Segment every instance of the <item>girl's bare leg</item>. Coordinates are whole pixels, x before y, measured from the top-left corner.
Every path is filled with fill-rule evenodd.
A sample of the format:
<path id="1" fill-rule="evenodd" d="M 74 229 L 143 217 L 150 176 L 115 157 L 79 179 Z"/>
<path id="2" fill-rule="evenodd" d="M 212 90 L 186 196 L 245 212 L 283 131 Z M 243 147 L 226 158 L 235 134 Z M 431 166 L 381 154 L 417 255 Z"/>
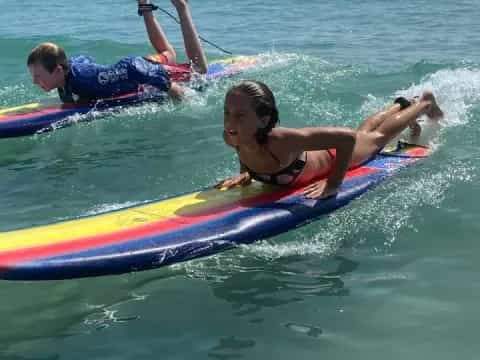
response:
<path id="1" fill-rule="evenodd" d="M 167 59 L 169 63 L 176 63 L 176 55 L 175 51 L 173 47 L 169 42 L 161 26 L 158 22 L 154 16 L 152 11 L 147 11 L 143 13 L 145 25 L 150 41 L 152 45 L 158 54 L 164 55 Z M 138 0 L 138 4 L 145 4 L 149 2 L 146 0 Z"/>
<path id="2" fill-rule="evenodd" d="M 357 130 L 360 131 L 364 131 L 368 132 L 373 131 L 382 123 L 388 118 L 397 113 L 401 110 L 401 106 L 398 104 L 393 104 L 385 109 L 378 112 L 370 116 L 361 123 Z"/>
<path id="3" fill-rule="evenodd" d="M 431 92 L 424 92 L 419 100 L 403 110 L 395 112 L 395 105 L 385 111 L 391 114 L 390 116 L 376 116 L 377 114 L 366 120 L 357 134 L 357 140 L 354 150 L 352 160 L 353 165 L 359 164 L 365 161 L 378 152 L 401 133 L 405 129 L 413 124 L 416 124 L 417 119 L 422 115 L 426 115 L 432 119 L 439 119 L 443 114 L 436 102 L 435 98 Z M 376 121 L 370 121 L 372 117 Z M 374 130 L 369 130 L 375 126 Z"/>
<path id="4" fill-rule="evenodd" d="M 201 45 L 199 37 L 193 22 L 187 0 L 171 0 L 174 6 L 176 7 L 179 18 L 187 57 L 189 58 L 195 71 L 202 74 L 207 72 L 207 58 Z"/>
<path id="5" fill-rule="evenodd" d="M 431 92 L 427 91 L 422 94 L 419 100 L 408 107 L 387 119 L 378 125 L 375 131 L 382 134 L 382 141 L 385 145 L 401 133 L 404 129 L 413 124 L 416 124 L 416 120 L 422 115 L 426 115 L 432 119 L 438 119 L 443 116 L 443 113 L 436 102 L 434 95 Z"/>

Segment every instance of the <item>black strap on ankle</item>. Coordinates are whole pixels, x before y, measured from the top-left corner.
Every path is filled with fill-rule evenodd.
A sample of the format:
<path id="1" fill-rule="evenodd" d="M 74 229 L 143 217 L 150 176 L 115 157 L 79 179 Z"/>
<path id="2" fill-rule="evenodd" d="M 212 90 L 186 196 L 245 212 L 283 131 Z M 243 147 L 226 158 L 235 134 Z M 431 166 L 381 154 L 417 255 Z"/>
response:
<path id="1" fill-rule="evenodd" d="M 158 6 L 157 6 L 152 3 L 149 3 L 145 4 L 139 4 L 138 7 L 138 15 L 142 17 L 145 12 L 151 12 L 157 10 L 158 10 Z"/>
<path id="2" fill-rule="evenodd" d="M 144 12 L 149 12 L 157 10 L 160 10 L 171 18 L 177 23 L 180 24 L 180 22 L 176 17 L 166 10 L 151 3 L 147 3 L 149 4 L 139 4 L 138 7 L 138 14 L 139 16 L 143 16 Z M 200 40 L 201 40 L 213 46 L 223 52 L 230 55 L 233 55 L 233 53 L 229 51 L 224 49 L 212 42 L 206 39 L 199 35 L 198 35 Z"/>
<path id="3" fill-rule="evenodd" d="M 410 106 L 412 102 L 403 97 L 398 97 L 394 100 L 394 104 L 395 103 L 400 105 L 400 109 L 402 110 Z"/>

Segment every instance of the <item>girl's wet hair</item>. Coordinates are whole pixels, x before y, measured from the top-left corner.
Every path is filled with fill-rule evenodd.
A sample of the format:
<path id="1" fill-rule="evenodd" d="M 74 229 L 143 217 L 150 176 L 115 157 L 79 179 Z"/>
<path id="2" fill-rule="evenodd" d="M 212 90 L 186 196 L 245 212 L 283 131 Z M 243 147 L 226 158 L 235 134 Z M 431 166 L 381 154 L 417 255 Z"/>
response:
<path id="1" fill-rule="evenodd" d="M 246 95 L 251 99 L 255 112 L 259 117 L 270 116 L 270 120 L 266 127 L 257 130 L 256 137 L 258 144 L 266 144 L 268 140 L 268 134 L 279 122 L 279 115 L 274 96 L 271 90 L 263 83 L 259 81 L 247 80 L 241 82 L 241 83 L 230 88 L 226 95 L 227 97 L 234 92 L 240 92 Z"/>

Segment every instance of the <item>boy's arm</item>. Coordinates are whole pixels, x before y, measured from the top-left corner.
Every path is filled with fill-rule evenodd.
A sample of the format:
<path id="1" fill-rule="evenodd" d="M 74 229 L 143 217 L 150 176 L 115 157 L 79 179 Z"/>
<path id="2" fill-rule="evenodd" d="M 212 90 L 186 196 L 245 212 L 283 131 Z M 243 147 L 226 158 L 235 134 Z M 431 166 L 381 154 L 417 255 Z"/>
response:
<path id="1" fill-rule="evenodd" d="M 183 97 L 185 92 L 182 86 L 175 82 L 172 82 L 169 90 L 168 91 L 168 96 L 174 100 L 181 100 Z"/>

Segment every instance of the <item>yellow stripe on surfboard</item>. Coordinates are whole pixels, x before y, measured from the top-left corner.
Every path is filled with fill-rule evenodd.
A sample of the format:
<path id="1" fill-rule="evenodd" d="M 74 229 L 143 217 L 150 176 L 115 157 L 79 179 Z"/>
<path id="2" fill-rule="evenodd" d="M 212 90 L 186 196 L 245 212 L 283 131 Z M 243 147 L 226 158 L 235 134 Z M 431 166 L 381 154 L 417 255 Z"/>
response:
<path id="1" fill-rule="evenodd" d="M 0 109 L 0 116 L 3 115 L 10 115 L 15 114 L 32 111 L 37 109 L 43 105 L 42 103 L 29 103 L 31 104 L 27 104 L 10 108 Z"/>
<path id="2" fill-rule="evenodd" d="M 229 204 L 236 201 L 244 200 L 272 190 L 255 182 L 250 187 L 221 191 L 212 189 L 152 203 L 112 212 L 54 224 L 0 233 L 0 252 L 16 250 L 40 246 L 51 245 L 86 237 L 101 236 L 117 231 L 126 230 L 175 217 L 181 223 L 181 217 L 190 215 L 216 207 Z"/>
<path id="3" fill-rule="evenodd" d="M 38 102 L 26 104 L 21 105 L 7 108 L 0 109 L 0 118 L 3 116 L 13 115 L 17 115 L 36 111 L 45 109 L 50 107 L 61 106 L 62 102 L 57 98 L 47 98 L 49 99 L 44 99 Z"/>

